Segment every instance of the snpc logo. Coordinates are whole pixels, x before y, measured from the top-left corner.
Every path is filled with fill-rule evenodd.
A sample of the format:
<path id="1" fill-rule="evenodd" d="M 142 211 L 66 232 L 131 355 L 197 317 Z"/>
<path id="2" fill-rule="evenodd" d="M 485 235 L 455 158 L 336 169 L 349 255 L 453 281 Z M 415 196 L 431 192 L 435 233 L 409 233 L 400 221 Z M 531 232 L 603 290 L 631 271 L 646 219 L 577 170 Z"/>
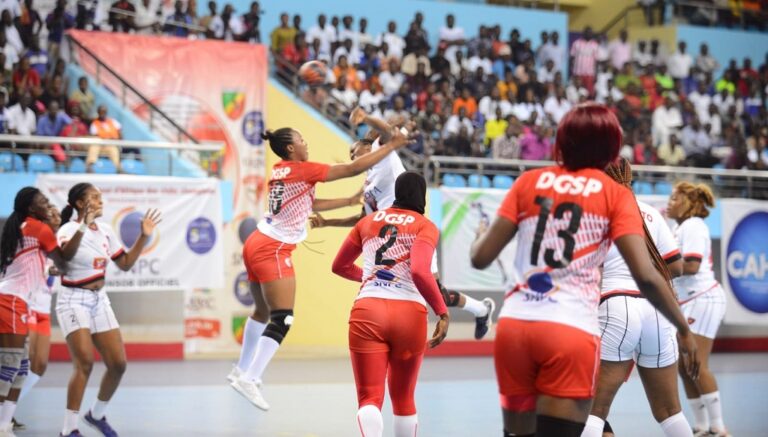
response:
<path id="1" fill-rule="evenodd" d="M 131 248 L 141 234 L 141 222 L 144 216 L 143 212 L 137 210 L 133 207 L 127 207 L 117 212 L 114 216 L 111 224 L 118 234 L 125 248 Z M 159 229 L 156 227 L 153 234 L 149 238 L 142 252 L 142 255 L 152 252 L 158 244 L 160 239 Z"/>
<path id="2" fill-rule="evenodd" d="M 734 230 L 727 247 L 727 275 L 730 286 L 736 298 L 743 306 L 756 313 L 768 313 L 768 246 L 760 236 L 764 235 L 768 227 L 768 212 L 755 212 L 745 216 L 737 225 Z"/>

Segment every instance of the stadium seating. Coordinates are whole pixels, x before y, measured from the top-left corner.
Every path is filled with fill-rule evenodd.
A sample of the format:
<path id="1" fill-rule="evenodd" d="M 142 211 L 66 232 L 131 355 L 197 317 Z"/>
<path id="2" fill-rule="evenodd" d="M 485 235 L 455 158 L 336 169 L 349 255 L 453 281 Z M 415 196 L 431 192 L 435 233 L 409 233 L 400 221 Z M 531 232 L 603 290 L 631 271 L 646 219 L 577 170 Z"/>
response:
<path id="1" fill-rule="evenodd" d="M 495 175 L 492 181 L 493 188 L 504 189 L 508 189 L 512 186 L 514 182 L 514 178 L 506 175 Z"/>
<path id="2" fill-rule="evenodd" d="M 51 156 L 42 154 L 31 154 L 27 161 L 27 170 L 32 173 L 50 173 L 56 171 L 56 164 L 54 160 Z"/>
<path id="3" fill-rule="evenodd" d="M 653 185 L 649 182 L 637 181 L 633 183 L 633 190 L 635 194 L 642 195 L 647 195 L 654 194 Z"/>
<path id="4" fill-rule="evenodd" d="M 442 176 L 442 184 L 447 187 L 454 187 L 452 188 L 461 187 L 466 187 L 467 185 L 466 181 L 463 176 L 457 174 L 447 173 Z"/>
<path id="5" fill-rule="evenodd" d="M 133 159 L 124 159 L 121 163 L 122 171 L 127 174 L 138 175 L 146 175 L 145 165 L 140 161 Z"/>
<path id="6" fill-rule="evenodd" d="M 93 172 L 97 174 L 116 174 L 117 170 L 115 166 L 111 161 L 107 159 L 101 158 L 93 165 Z"/>
<path id="7" fill-rule="evenodd" d="M 672 185 L 668 182 L 667 182 L 661 181 L 663 182 L 657 182 L 654 187 L 654 192 L 655 194 L 664 195 L 671 195 L 673 190 L 673 189 Z"/>
<path id="8" fill-rule="evenodd" d="M 69 173 L 85 173 L 86 171 L 86 166 L 84 160 L 83 160 L 79 158 L 76 158 L 72 159 L 69 165 Z"/>
<path id="9" fill-rule="evenodd" d="M 491 180 L 487 176 L 475 174 L 469 176 L 468 182 L 468 186 L 472 188 L 491 188 Z"/>
<path id="10" fill-rule="evenodd" d="M 25 169 L 24 161 L 20 156 L 8 152 L 0 153 L 0 171 L 7 172 L 23 172 Z"/>

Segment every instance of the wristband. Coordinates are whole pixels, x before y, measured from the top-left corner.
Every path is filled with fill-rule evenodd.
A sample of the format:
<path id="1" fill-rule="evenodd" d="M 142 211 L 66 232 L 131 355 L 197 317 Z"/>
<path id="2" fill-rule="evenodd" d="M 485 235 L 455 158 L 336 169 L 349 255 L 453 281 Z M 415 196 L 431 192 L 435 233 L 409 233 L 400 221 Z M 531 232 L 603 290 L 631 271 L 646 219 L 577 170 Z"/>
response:
<path id="1" fill-rule="evenodd" d="M 84 223 L 82 223 L 78 229 L 79 232 L 84 233 L 85 233 L 87 229 L 87 225 Z"/>

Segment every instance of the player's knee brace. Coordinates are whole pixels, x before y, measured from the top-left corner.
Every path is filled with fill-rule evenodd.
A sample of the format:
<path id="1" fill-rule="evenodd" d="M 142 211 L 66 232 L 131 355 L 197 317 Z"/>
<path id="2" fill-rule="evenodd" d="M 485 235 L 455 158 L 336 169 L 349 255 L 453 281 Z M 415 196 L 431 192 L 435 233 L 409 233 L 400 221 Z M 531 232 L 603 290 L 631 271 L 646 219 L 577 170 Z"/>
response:
<path id="1" fill-rule="evenodd" d="M 609 433 L 614 434 L 614 432 L 609 422 L 607 421 L 608 420 L 604 421 L 604 426 L 603 433 Z"/>
<path id="2" fill-rule="evenodd" d="M 29 371 L 30 362 L 28 358 L 23 358 L 20 365 L 19 370 L 16 375 L 14 379 L 12 384 L 12 388 L 16 389 L 20 389 L 23 387 L 25 379 L 27 378 Z"/>
<path id="3" fill-rule="evenodd" d="M 293 310 L 275 310 L 270 312 L 270 322 L 265 329 L 263 335 L 273 339 L 279 344 L 281 343 L 287 334 L 293 321 Z"/>
<path id="4" fill-rule="evenodd" d="M 537 419 L 536 434 L 546 436 L 579 437 L 580 437 L 583 431 L 585 424 L 554 417 L 551 416 L 537 415 Z"/>
<path id="5" fill-rule="evenodd" d="M 22 361 L 24 360 L 24 348 L 0 348 L 0 396 L 5 397 L 13 386 L 14 381 L 22 365 Z"/>

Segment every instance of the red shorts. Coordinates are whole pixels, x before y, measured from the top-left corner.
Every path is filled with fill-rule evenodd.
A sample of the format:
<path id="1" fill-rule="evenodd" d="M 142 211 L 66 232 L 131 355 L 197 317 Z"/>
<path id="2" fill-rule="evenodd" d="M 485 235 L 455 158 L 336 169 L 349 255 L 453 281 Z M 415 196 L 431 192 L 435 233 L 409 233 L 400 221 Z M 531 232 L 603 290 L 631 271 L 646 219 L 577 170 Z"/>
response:
<path id="1" fill-rule="evenodd" d="M 280 279 L 289 278 L 295 276 L 291 254 L 297 245 L 284 243 L 267 236 L 257 230 L 252 233 L 248 238 L 243 248 L 243 258 L 249 281 L 261 283 L 265 283 Z"/>
<path id="2" fill-rule="evenodd" d="M 49 336 L 51 335 L 51 321 L 50 314 L 41 313 L 36 311 L 31 311 L 28 321 L 28 328 L 30 332 L 34 332 L 38 334 L 38 335 Z"/>
<path id="3" fill-rule="evenodd" d="M 14 295 L 4 294 L 0 294 L 0 334 L 5 334 L 28 335 L 28 330 L 27 321 L 29 312 L 27 304 L 22 298 Z"/>
<path id="4" fill-rule="evenodd" d="M 414 301 L 376 298 L 369 297 L 356 300 L 352 309 L 349 322 L 349 347 L 351 351 L 363 353 L 370 352 L 391 352 L 395 356 L 410 356 L 423 354 L 426 348 L 427 322 L 427 311 L 424 305 Z"/>
<path id="5" fill-rule="evenodd" d="M 509 318 L 501 318 L 498 323 L 494 346 L 494 355 L 499 391 L 502 396 L 502 405 L 505 405 L 505 398 L 517 398 L 524 396 L 546 395 L 555 397 L 577 399 L 588 399 L 594 397 L 600 361 L 599 354 L 600 338 L 579 329 L 558 323 L 539 321 L 527 321 Z"/>

